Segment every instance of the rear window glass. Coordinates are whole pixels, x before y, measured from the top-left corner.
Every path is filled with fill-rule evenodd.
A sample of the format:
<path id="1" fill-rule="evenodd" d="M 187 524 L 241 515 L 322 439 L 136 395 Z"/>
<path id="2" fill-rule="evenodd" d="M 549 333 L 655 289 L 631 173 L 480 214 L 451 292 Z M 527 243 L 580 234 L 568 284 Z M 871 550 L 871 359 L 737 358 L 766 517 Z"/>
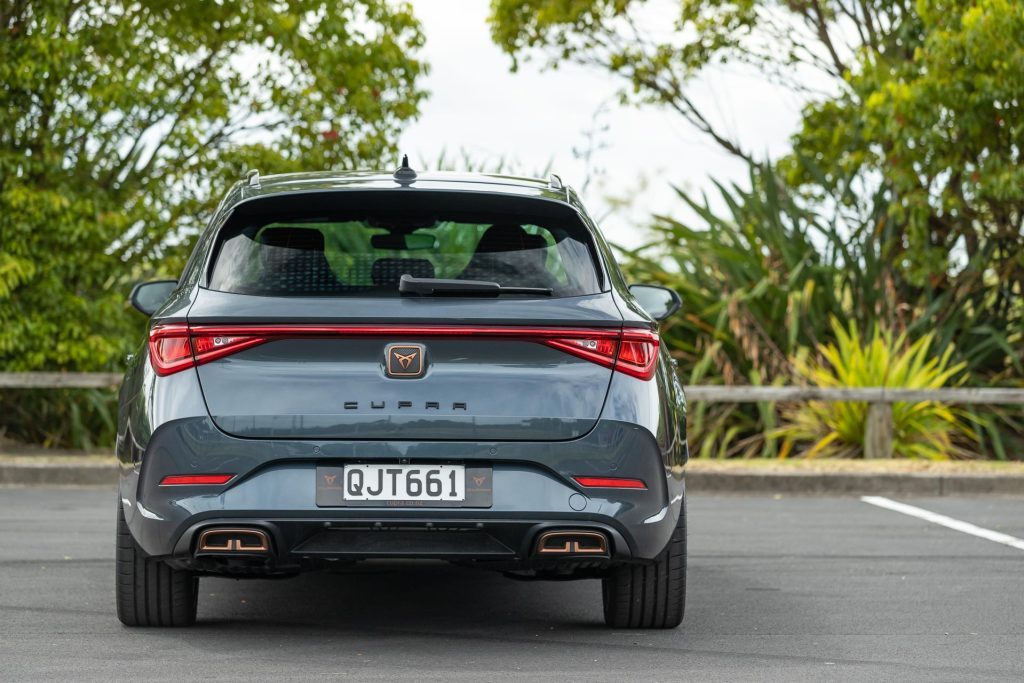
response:
<path id="1" fill-rule="evenodd" d="M 414 211 L 382 208 L 322 212 L 298 211 L 245 212 L 235 215 L 221 231 L 209 275 L 209 288 L 221 291 L 265 296 L 398 297 L 398 281 L 404 273 L 414 277 L 495 282 L 503 286 L 550 289 L 554 297 L 577 296 L 601 291 L 589 233 L 575 214 L 546 211 L 544 215 L 442 209 L 426 206 Z M 293 197 L 293 204 L 302 203 L 300 195 Z"/>

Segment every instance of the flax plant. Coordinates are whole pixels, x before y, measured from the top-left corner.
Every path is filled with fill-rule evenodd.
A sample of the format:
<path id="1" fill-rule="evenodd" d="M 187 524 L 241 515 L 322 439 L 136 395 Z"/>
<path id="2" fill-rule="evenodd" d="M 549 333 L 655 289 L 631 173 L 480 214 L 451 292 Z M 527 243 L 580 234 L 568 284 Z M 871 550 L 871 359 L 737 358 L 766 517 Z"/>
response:
<path id="1" fill-rule="evenodd" d="M 833 318 L 832 325 L 835 341 L 820 345 L 814 354 L 803 348 L 791 361 L 800 381 L 819 387 L 890 387 L 910 389 L 936 389 L 946 386 L 964 370 L 966 364 L 952 362 L 954 350 L 950 345 L 939 355 L 932 355 L 935 334 L 931 333 L 911 342 L 906 333 L 898 335 L 876 328 L 866 340 L 862 341 L 857 325 L 851 321 L 846 327 Z M 860 402 L 810 402 L 781 409 L 783 424 L 774 434 L 783 439 L 780 455 L 785 457 L 801 446 L 808 446 L 801 454 L 809 458 L 826 456 L 851 458 L 862 456 L 868 404 Z M 899 457 L 939 460 L 964 453 L 955 446 L 955 436 L 968 434 L 964 414 L 934 400 L 917 402 L 897 402 L 892 404 L 894 431 L 893 452 Z"/>

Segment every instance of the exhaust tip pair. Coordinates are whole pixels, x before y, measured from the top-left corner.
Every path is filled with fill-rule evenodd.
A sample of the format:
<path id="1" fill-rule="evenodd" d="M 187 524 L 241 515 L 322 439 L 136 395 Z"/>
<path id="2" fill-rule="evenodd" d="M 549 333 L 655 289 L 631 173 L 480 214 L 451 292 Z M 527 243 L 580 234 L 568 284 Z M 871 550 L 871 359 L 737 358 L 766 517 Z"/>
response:
<path id="1" fill-rule="evenodd" d="M 608 537 L 600 531 L 582 530 L 554 530 L 544 532 L 539 535 L 534 548 L 534 555 L 541 557 L 571 557 L 606 558 L 610 557 Z M 200 534 L 196 548 L 196 554 L 269 554 L 272 550 L 269 536 L 263 529 L 214 527 L 203 530 Z"/>

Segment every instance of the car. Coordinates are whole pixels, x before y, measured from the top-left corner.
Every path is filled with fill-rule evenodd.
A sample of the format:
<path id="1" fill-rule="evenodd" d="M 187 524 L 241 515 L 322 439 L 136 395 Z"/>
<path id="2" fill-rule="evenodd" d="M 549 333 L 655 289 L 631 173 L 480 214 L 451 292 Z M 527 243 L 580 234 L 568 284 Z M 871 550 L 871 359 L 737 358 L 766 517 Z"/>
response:
<path id="1" fill-rule="evenodd" d="M 119 397 L 116 599 L 118 617 L 127 626 L 185 626 L 196 622 L 199 577 L 276 578 L 394 558 L 445 561 L 525 579 L 601 579 L 604 621 L 615 628 L 674 628 L 683 620 L 686 575 L 685 402 L 683 390 L 657 327 L 681 305 L 676 292 L 653 285 L 627 285 L 608 244 L 573 190 L 559 180 L 416 171 L 404 160 L 396 172 L 318 172 L 261 176 L 253 170 L 229 190 L 197 242 L 178 280 L 136 284 L 129 301 L 150 318 L 147 336 L 130 357 Z"/>

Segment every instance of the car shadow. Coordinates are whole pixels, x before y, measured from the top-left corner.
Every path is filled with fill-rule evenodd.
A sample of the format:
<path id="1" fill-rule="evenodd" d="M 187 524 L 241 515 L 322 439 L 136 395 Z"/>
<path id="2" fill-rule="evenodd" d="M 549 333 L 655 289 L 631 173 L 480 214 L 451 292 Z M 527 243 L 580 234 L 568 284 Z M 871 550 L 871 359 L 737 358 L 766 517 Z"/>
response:
<path id="1" fill-rule="evenodd" d="M 531 631 L 554 628 L 603 628 L 600 582 L 594 580 L 572 581 L 517 581 L 495 572 L 455 566 L 438 562 L 374 562 L 355 565 L 337 572 L 317 572 L 279 580 L 237 580 L 221 578 L 204 578 L 200 581 L 198 626 L 215 629 L 229 624 L 233 627 L 271 623 L 280 627 L 330 629 L 338 630 L 429 631 L 455 630 L 464 633 L 501 623 L 504 629 Z"/>

